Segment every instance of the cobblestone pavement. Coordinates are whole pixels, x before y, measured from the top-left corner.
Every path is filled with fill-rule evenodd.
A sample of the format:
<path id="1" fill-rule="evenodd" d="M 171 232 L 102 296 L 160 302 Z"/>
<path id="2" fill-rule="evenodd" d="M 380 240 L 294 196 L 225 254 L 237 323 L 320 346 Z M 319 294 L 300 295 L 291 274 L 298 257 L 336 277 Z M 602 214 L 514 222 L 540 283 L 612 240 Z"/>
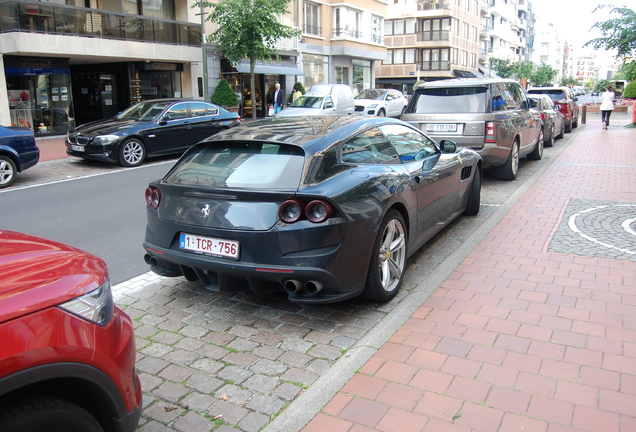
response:
<path id="1" fill-rule="evenodd" d="M 309 306 L 289 303 L 284 295 L 259 298 L 247 290 L 214 293 L 206 290 L 198 283 L 190 283 L 181 278 L 164 278 L 148 273 L 113 287 L 116 302 L 134 319 L 138 353 L 137 364 L 144 392 L 142 417 L 139 428 L 142 432 L 257 431 L 267 425 L 333 367 L 336 362 L 393 316 L 396 310 L 417 299 L 420 303 L 437 287 L 427 287 L 425 282 L 453 252 L 468 253 L 472 249 L 464 244 L 466 238 L 500 208 L 509 206 L 508 201 L 525 182 L 550 163 L 552 157 L 562 150 L 576 135 L 576 131 L 546 150 L 542 161 L 522 160 L 518 180 L 514 182 L 501 182 L 486 174 L 482 191 L 482 207 L 479 216 L 460 218 L 411 257 L 402 290 L 392 302 L 381 304 L 356 299 L 332 305 Z M 22 175 L 15 187 L 24 187 L 44 182 L 59 181 L 123 169 L 119 167 L 67 158 L 42 163 Z"/>

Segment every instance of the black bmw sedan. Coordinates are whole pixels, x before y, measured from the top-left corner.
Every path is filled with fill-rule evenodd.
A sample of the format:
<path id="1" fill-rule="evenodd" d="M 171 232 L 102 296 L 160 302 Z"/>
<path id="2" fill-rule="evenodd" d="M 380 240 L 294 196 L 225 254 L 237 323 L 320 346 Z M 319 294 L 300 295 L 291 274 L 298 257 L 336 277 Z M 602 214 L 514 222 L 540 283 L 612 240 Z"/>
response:
<path id="1" fill-rule="evenodd" d="M 137 103 L 112 118 L 83 124 L 67 134 L 66 144 L 67 154 L 81 158 L 98 160 L 120 164 L 127 167 L 138 166 L 148 157 L 182 153 L 190 146 L 222 130 L 241 124 L 239 116 L 211 103 L 188 99 L 156 99 Z"/>
<path id="2" fill-rule="evenodd" d="M 224 131 L 191 147 L 162 179 L 151 183 L 146 191 L 147 223 L 144 246 L 146 250 L 145 260 L 156 274 L 167 276 L 182 276 L 191 281 L 199 280 L 210 290 L 228 289 L 246 283 L 258 296 L 285 290 L 290 301 L 308 303 L 337 302 L 360 295 L 374 301 L 388 301 L 395 296 L 403 280 L 408 257 L 445 226 L 462 213 L 472 215 L 479 211 L 482 163 L 479 155 L 471 149 L 458 149 L 452 141 L 435 142 L 414 127 L 399 120 L 385 118 L 344 116 L 338 117 L 280 118 L 257 121 Z"/>

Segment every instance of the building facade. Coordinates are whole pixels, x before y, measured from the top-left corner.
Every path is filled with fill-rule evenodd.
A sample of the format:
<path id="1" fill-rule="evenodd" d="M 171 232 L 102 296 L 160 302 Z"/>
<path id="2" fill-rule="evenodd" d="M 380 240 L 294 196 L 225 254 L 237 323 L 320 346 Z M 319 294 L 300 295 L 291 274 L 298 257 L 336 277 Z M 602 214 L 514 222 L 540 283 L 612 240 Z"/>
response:
<path id="1" fill-rule="evenodd" d="M 49 133 L 60 134 L 88 121 L 110 117 L 136 101 L 160 97 L 201 97 L 201 84 L 197 78 L 202 76 L 201 25 L 191 0 L 58 0 L 44 2 L 36 1 L 3 0 L 0 5 L 0 124 L 30 127 L 36 134 Z"/>

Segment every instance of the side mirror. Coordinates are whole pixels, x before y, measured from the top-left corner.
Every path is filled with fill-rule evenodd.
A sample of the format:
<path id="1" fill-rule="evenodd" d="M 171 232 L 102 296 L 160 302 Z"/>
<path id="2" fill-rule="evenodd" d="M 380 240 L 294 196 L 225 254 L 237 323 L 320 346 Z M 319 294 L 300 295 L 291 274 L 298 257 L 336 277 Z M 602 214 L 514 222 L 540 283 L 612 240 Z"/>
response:
<path id="1" fill-rule="evenodd" d="M 457 146 L 455 142 L 451 140 L 442 140 L 441 142 L 440 140 L 440 145 L 442 153 L 455 153 L 457 150 Z"/>
<path id="2" fill-rule="evenodd" d="M 521 102 L 521 109 L 529 109 L 529 104 L 527 100 Z"/>
<path id="3" fill-rule="evenodd" d="M 172 119 L 171 118 L 170 115 L 164 115 L 164 116 L 160 118 L 159 123 L 160 125 L 164 125 L 167 124 L 168 121 Z"/>

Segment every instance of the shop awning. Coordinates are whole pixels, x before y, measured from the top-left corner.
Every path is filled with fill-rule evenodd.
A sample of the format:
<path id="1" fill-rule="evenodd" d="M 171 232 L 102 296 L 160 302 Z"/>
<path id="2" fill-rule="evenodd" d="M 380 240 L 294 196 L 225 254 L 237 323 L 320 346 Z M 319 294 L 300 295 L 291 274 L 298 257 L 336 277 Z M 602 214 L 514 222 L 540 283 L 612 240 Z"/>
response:
<path id="1" fill-rule="evenodd" d="M 281 63 L 257 63 L 255 66 L 255 73 L 258 74 L 285 75 L 303 75 L 302 71 L 294 62 L 283 62 Z M 250 66 L 249 61 L 243 60 L 243 62 L 235 66 L 236 70 L 240 73 L 250 73 Z"/>

